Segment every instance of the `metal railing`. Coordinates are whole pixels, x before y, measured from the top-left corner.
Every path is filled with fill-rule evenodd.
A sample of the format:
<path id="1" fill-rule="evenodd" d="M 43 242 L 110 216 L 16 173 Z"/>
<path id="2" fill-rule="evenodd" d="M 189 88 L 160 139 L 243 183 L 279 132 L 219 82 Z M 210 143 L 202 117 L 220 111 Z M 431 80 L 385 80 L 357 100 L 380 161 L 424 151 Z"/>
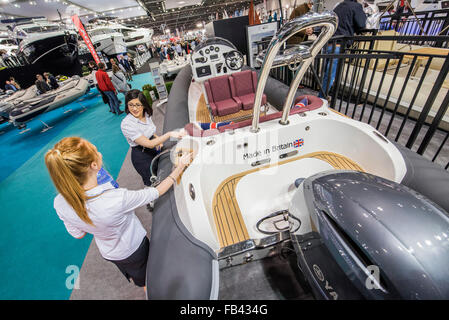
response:
<path id="1" fill-rule="evenodd" d="M 449 28 L 445 28 L 449 25 L 449 9 L 442 9 L 439 10 L 416 12 L 415 11 L 416 17 L 411 11 L 405 12 L 399 15 L 383 15 L 380 20 L 379 27 L 380 30 L 389 30 L 393 29 L 402 35 L 423 35 L 428 36 L 445 35 L 449 35 Z"/>
<path id="2" fill-rule="evenodd" d="M 309 68 L 301 83 L 305 90 L 326 97 L 330 102 L 330 107 L 352 118 L 370 124 L 390 139 L 449 169 L 449 109 L 449 59 L 447 55 L 448 50 L 436 48 L 422 48 L 402 43 L 431 42 L 440 42 L 449 43 L 449 36 L 430 37 L 416 36 L 374 36 L 370 37 L 357 36 L 353 37 L 335 37 L 331 39 Z M 289 86 L 294 75 L 286 66 L 271 70 L 270 75 Z M 330 76 L 334 70 L 335 77 Z"/>

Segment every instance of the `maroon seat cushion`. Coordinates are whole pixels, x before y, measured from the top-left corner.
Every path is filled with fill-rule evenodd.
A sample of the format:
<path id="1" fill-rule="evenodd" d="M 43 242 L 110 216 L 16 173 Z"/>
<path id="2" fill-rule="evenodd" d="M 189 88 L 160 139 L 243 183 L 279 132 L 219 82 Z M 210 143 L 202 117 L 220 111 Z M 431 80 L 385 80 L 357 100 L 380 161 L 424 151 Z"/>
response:
<path id="1" fill-rule="evenodd" d="M 249 70 L 246 70 L 241 72 L 233 73 L 231 77 L 233 78 L 235 87 L 235 95 L 238 97 L 244 96 L 253 93 L 255 93 L 255 89 L 256 89 L 253 85 L 253 71 Z"/>
<path id="2" fill-rule="evenodd" d="M 248 110 L 253 108 L 255 95 L 256 94 L 252 93 L 242 96 L 237 97 L 242 101 L 243 107 L 244 110 Z M 265 94 L 263 94 L 262 98 L 261 105 L 265 105 L 267 99 Z"/>
<path id="3" fill-rule="evenodd" d="M 244 110 L 248 110 L 253 108 L 254 102 L 254 96 L 256 91 L 257 85 L 257 76 L 256 72 L 250 70 L 246 70 L 241 72 L 233 73 L 230 78 L 231 87 L 231 91 L 233 96 L 234 97 L 242 102 L 242 106 Z M 261 105 L 265 105 L 267 100 L 265 94 L 263 94 Z"/>
<path id="4" fill-rule="evenodd" d="M 222 101 L 218 101 L 215 103 L 217 107 L 217 113 L 219 116 L 223 116 L 238 112 L 240 111 L 240 107 L 238 103 L 235 100 L 231 99 L 227 99 Z"/>
<path id="5" fill-rule="evenodd" d="M 214 102 L 230 99 L 232 98 L 231 90 L 227 74 L 223 76 L 221 76 L 209 79 L 209 83 Z"/>
<path id="6" fill-rule="evenodd" d="M 213 100 L 211 101 L 209 98 L 209 104 L 212 110 L 213 115 L 217 115 L 221 116 L 226 115 L 240 111 L 241 107 L 241 103 L 240 100 L 233 99 L 229 77 L 226 75 L 217 77 L 208 80 L 208 86 L 206 86 L 206 91 L 209 96 L 208 89 Z"/>
<path id="7" fill-rule="evenodd" d="M 292 108 L 289 114 L 291 115 L 308 111 L 311 111 L 321 107 L 323 104 L 323 100 L 315 96 L 307 95 L 298 97 L 295 101 L 295 104 L 305 98 L 308 100 L 308 105 L 304 107 L 298 108 Z M 238 122 L 224 126 L 219 127 L 219 132 L 224 132 L 228 130 L 236 129 L 248 126 L 252 124 L 252 119 L 248 119 L 243 121 Z M 261 123 L 282 117 L 282 111 L 280 111 L 275 113 L 259 117 L 259 123 Z"/>

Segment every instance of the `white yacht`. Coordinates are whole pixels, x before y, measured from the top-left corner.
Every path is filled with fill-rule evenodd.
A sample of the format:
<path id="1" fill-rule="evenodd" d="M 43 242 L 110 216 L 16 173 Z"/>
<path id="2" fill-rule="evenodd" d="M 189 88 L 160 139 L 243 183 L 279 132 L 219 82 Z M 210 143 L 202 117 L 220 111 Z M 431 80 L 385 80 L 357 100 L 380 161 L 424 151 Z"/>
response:
<path id="1" fill-rule="evenodd" d="M 109 26 L 96 26 L 91 29 L 87 31 L 93 43 L 97 52 L 102 52 L 107 55 L 115 55 L 125 53 L 127 45 L 124 40 L 124 35 L 113 28 Z"/>
<path id="2" fill-rule="evenodd" d="M 19 59 L 28 64 L 32 64 L 44 61 L 50 61 L 53 63 L 63 63 L 65 64 L 74 62 L 78 54 L 77 35 L 74 31 L 69 30 L 57 23 L 50 22 L 43 18 L 22 18 L 16 19 L 8 20 L 10 33 L 10 38 L 13 38 L 18 44 L 18 50 L 17 55 Z"/>
<path id="3" fill-rule="evenodd" d="M 154 33 L 153 29 L 143 28 L 136 28 L 130 27 L 115 23 L 108 26 L 124 35 L 124 40 L 128 48 L 135 47 L 139 45 L 147 45 L 151 44 L 152 40 L 153 33 Z"/>
<path id="4" fill-rule="evenodd" d="M 11 53 L 15 53 L 18 49 L 18 46 L 16 41 L 12 39 L 10 39 L 8 34 L 3 32 L 1 33 L 0 34 L 0 50 L 6 50 L 6 52 L 10 55 Z"/>

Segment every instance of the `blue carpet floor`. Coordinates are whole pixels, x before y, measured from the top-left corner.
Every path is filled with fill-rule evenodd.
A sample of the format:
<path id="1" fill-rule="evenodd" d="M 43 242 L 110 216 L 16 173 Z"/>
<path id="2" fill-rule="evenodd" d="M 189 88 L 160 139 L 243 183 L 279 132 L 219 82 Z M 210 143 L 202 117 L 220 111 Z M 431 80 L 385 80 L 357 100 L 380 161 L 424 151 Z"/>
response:
<path id="1" fill-rule="evenodd" d="M 44 161 L 44 154 L 58 141 L 64 137 L 79 136 L 87 139 L 97 146 L 103 157 L 105 167 L 116 178 L 129 147 L 120 130 L 120 123 L 125 115 L 117 116 L 108 112 L 109 108 L 103 102 L 95 88 L 89 94 L 63 108 L 55 110 L 38 117 L 53 129 L 42 133 L 41 130 L 46 127 L 36 118 L 27 124 L 31 130 L 22 134 L 10 124 L 0 125 L 0 198 L 2 223 L 0 227 L 0 299 L 69 299 L 72 288 L 65 285 L 73 283 L 67 278 L 74 274 L 70 266 L 81 267 L 93 237 L 87 236 L 80 240 L 72 238 L 67 232 L 53 209 L 53 201 L 56 191 L 47 172 Z M 147 73 L 134 76 L 132 87 L 140 89 L 145 84 L 152 83 L 151 76 Z M 124 102 L 124 97 L 120 94 L 118 98 Z"/>

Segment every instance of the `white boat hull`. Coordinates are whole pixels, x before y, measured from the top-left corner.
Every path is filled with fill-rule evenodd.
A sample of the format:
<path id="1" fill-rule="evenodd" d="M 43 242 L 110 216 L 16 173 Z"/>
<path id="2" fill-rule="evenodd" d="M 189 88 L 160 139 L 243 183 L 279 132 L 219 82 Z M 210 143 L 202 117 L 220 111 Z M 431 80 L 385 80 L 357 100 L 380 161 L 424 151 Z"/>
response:
<path id="1" fill-rule="evenodd" d="M 126 45 L 123 35 L 119 34 L 115 34 L 111 36 L 99 37 L 93 37 L 92 41 L 96 49 L 96 51 L 101 52 L 109 56 L 124 53 L 126 52 Z"/>

